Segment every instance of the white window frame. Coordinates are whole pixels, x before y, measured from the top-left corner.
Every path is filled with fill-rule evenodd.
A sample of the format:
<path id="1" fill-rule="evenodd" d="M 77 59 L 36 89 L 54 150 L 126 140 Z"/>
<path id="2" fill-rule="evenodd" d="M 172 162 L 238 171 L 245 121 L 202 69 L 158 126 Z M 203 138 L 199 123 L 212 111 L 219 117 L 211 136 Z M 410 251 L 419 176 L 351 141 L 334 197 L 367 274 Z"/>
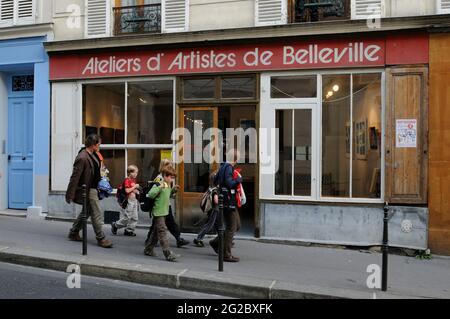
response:
<path id="1" fill-rule="evenodd" d="M 18 10 L 19 0 L 14 0 L 13 19 L 4 21 L 0 21 L 0 27 L 7 27 L 16 26 L 27 25 L 31 25 L 36 23 L 36 5 L 37 0 L 32 0 L 32 17 L 24 18 L 19 18 L 18 14 Z"/>
<path id="2" fill-rule="evenodd" d="M 77 82 L 78 92 L 78 98 L 79 100 L 77 113 L 78 129 L 79 130 L 76 134 L 78 138 L 77 142 L 78 150 L 84 146 L 83 135 L 83 107 L 82 103 L 83 99 L 83 85 L 96 84 L 124 84 L 125 88 L 124 95 L 125 102 L 124 107 L 125 116 L 124 121 L 125 121 L 124 125 L 125 137 L 124 135 L 125 144 L 102 144 L 100 149 L 107 150 L 125 150 L 125 159 L 124 176 L 126 176 L 126 172 L 128 165 L 128 150 L 152 150 L 156 149 L 161 150 L 171 150 L 173 161 L 174 159 L 175 141 L 171 144 L 128 144 L 128 96 L 128 83 L 159 81 L 172 81 L 173 85 L 173 102 L 172 106 L 173 112 L 173 120 L 172 124 L 174 129 L 176 126 L 176 78 L 164 76 L 162 77 L 125 78 L 117 79 L 106 79 L 84 80 Z"/>
<path id="3" fill-rule="evenodd" d="M 274 186 L 269 193 L 263 193 L 263 187 L 267 190 L 267 185 L 262 185 L 264 182 L 264 177 L 260 172 L 260 199 L 265 200 L 273 200 L 294 201 L 317 202 L 379 204 L 384 202 L 385 194 L 385 138 L 386 134 L 385 111 L 385 69 L 357 69 L 349 70 L 318 71 L 290 72 L 265 73 L 261 74 L 261 115 L 260 113 L 261 123 L 270 123 L 271 128 L 275 128 L 276 110 L 285 109 L 304 109 L 305 105 L 317 104 L 317 110 L 312 112 L 313 123 L 312 130 L 312 159 L 311 178 L 312 188 L 310 197 L 299 196 L 279 195 L 275 195 L 275 173 L 270 176 L 272 180 L 270 185 Z M 330 197 L 322 196 L 322 130 L 322 77 L 325 75 L 340 75 L 369 74 L 376 73 L 381 74 L 381 123 L 382 127 L 381 148 L 381 198 L 371 198 Z M 317 75 L 317 98 L 271 99 L 271 77 L 286 76 L 310 76 Z M 350 196 L 352 196 L 352 180 L 351 175 L 353 163 L 351 155 L 350 158 L 350 167 L 349 178 Z M 353 140 L 351 135 L 351 143 L 350 148 L 353 149 Z M 351 105 L 351 111 L 353 111 L 353 105 Z"/>

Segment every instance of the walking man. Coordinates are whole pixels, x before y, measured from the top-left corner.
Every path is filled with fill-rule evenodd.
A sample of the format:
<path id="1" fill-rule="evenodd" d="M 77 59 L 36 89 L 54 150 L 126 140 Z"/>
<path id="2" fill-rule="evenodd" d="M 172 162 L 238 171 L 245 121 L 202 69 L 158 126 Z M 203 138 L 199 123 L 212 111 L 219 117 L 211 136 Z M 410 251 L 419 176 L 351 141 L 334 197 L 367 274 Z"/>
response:
<path id="1" fill-rule="evenodd" d="M 105 248 L 111 248 L 113 243 L 106 239 L 102 227 L 102 212 L 98 195 L 97 186 L 101 178 L 101 161 L 97 153 L 99 151 L 101 140 L 99 136 L 95 134 L 91 134 L 86 139 L 85 144 L 85 148 L 80 151 L 74 162 L 73 171 L 66 193 L 66 202 L 70 204 L 72 202 L 83 206 L 82 186 L 86 184 L 88 201 L 87 204 L 87 218 L 91 217 L 91 220 L 96 237 L 99 246 Z M 68 236 L 71 241 L 83 241 L 78 232 L 82 229 L 82 220 L 83 212 L 78 216 L 71 229 Z"/>

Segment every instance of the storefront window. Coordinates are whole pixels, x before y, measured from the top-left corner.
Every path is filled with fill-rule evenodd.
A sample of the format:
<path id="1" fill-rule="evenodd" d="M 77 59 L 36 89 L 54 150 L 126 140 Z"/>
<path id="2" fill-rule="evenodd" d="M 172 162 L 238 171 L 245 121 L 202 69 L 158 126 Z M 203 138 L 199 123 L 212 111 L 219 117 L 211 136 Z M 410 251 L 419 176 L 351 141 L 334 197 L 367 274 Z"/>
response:
<path id="1" fill-rule="evenodd" d="M 293 146 L 292 137 L 293 110 L 276 110 L 276 128 L 279 129 L 279 143 L 278 166 L 279 168 L 276 174 L 275 191 L 275 195 L 292 195 L 292 144 Z"/>
<path id="2" fill-rule="evenodd" d="M 262 83 L 270 84 L 270 92 L 263 84 L 262 93 L 263 107 L 266 111 L 261 113 L 261 124 L 271 128 L 272 122 L 278 130 L 277 144 L 278 150 L 275 176 L 271 179 L 263 177 L 269 191 L 263 191 L 262 196 L 269 198 L 274 195 L 311 198 L 313 200 L 340 200 L 355 199 L 367 201 L 382 199 L 382 76 L 382 72 L 362 73 L 352 73 L 343 74 L 320 74 L 312 76 L 270 76 L 270 81 L 263 75 Z M 318 92 L 313 88 L 312 83 L 321 83 L 322 96 L 316 100 L 311 98 Z M 287 98 L 280 100 L 283 95 Z"/>
<path id="3" fill-rule="evenodd" d="M 350 75 L 324 75 L 322 81 L 323 85 L 322 112 L 322 196 L 329 197 L 348 197 L 350 193 L 350 124 L 350 105 L 351 101 L 350 94 Z"/>
<path id="4" fill-rule="evenodd" d="M 83 85 L 83 141 L 88 134 L 101 134 L 103 138 L 103 144 L 117 144 L 115 141 L 116 130 L 124 131 L 125 127 L 125 83 L 118 84 L 95 84 Z M 121 136 L 121 132 L 117 133 Z"/>
<path id="5" fill-rule="evenodd" d="M 280 195 L 311 196 L 311 173 L 312 167 L 311 163 L 312 157 L 312 136 L 311 132 L 312 126 L 312 110 L 308 109 L 298 109 L 294 110 L 276 110 L 276 121 L 279 132 L 279 146 L 278 165 L 279 169 L 276 175 L 275 194 Z"/>
<path id="6" fill-rule="evenodd" d="M 126 174 L 125 150 L 115 149 L 117 150 L 106 150 L 102 149 L 101 152 L 104 158 L 104 165 L 108 168 L 110 181 L 112 187 L 116 188 L 122 183 L 123 179 Z"/>
<path id="7" fill-rule="evenodd" d="M 281 98 L 285 99 L 290 98 L 313 98 L 317 97 L 317 76 L 282 76 L 278 77 L 271 77 L 271 98 Z"/>
<path id="8" fill-rule="evenodd" d="M 190 132 L 192 139 L 191 144 L 185 144 L 185 148 L 189 150 L 190 159 L 185 153 L 184 174 L 184 192 L 188 192 L 201 193 L 206 191 L 209 185 L 209 177 L 212 165 L 202 159 L 203 151 L 210 142 L 202 139 L 204 133 L 207 130 L 213 127 L 213 111 L 208 110 L 204 111 L 203 110 L 195 111 L 193 110 L 184 112 L 184 128 Z M 194 142 L 198 139 L 201 139 L 202 143 L 201 148 Z"/>
<path id="9" fill-rule="evenodd" d="M 160 80 L 158 81 L 150 81 L 119 83 L 89 84 L 83 85 L 83 141 L 87 135 L 94 133 L 100 135 L 102 139 L 102 147 L 101 152 L 105 160 L 105 164 L 109 171 L 109 178 L 113 187 L 117 187 L 126 175 L 126 167 L 132 164 L 137 165 L 140 170 L 139 181 L 144 183 L 156 177 L 160 161 L 171 151 L 171 135 L 173 128 L 174 89 L 172 80 Z"/>
<path id="10" fill-rule="evenodd" d="M 172 123 L 173 119 L 173 81 L 151 81 L 149 82 L 129 83 L 128 88 L 128 114 L 127 118 L 128 126 L 128 144 L 171 144 L 172 125 L 163 125 L 163 123 Z"/>
<path id="11" fill-rule="evenodd" d="M 224 77 L 221 81 L 222 94 L 222 98 L 226 99 L 233 98 L 255 98 L 256 92 L 256 85 L 254 77 Z"/>
<path id="12" fill-rule="evenodd" d="M 353 197 L 362 198 L 380 198 L 381 188 L 381 130 L 382 126 L 381 115 L 382 106 L 381 101 L 381 74 L 353 74 L 353 81 L 353 149 L 352 172 L 352 193 Z"/>
<path id="13" fill-rule="evenodd" d="M 206 79 L 183 79 L 183 98 L 188 100 L 207 99 L 215 99 L 216 83 L 215 78 L 210 78 Z"/>
<path id="14" fill-rule="evenodd" d="M 312 149 L 312 110 L 298 109 L 294 111 L 294 121 L 295 125 L 294 134 L 294 152 L 293 156 L 294 160 L 294 196 L 311 196 L 311 191 Z"/>
<path id="15" fill-rule="evenodd" d="M 154 179 L 158 174 L 160 163 L 162 159 L 166 153 L 170 152 L 170 150 L 156 149 L 136 149 L 132 150 L 128 150 L 128 163 L 138 166 L 139 170 L 139 175 L 137 179 L 139 183 L 146 183 L 146 182 Z"/>
<path id="16" fill-rule="evenodd" d="M 381 73 L 369 74 L 335 75 L 323 76 L 322 134 L 323 138 L 322 145 L 322 197 L 367 198 L 381 198 L 381 112 L 382 108 L 381 99 Z"/>

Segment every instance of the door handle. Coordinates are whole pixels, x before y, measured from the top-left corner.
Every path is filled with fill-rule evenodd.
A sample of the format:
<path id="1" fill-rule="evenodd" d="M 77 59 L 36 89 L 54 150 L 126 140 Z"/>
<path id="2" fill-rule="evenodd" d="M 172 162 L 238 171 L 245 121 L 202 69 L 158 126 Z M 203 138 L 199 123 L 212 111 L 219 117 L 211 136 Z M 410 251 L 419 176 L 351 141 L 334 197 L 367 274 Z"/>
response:
<path id="1" fill-rule="evenodd" d="M 26 159 L 26 157 L 22 157 L 22 160 L 25 161 Z"/>

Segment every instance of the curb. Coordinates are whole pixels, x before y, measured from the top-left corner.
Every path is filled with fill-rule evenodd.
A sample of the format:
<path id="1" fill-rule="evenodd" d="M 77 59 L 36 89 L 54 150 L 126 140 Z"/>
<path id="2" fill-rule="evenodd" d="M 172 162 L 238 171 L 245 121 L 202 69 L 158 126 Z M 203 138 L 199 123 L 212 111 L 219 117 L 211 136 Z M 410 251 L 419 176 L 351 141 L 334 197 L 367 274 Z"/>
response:
<path id="1" fill-rule="evenodd" d="M 372 298 L 373 293 L 363 291 L 359 292 L 352 290 L 311 286 L 304 286 L 283 282 L 257 279 L 220 273 L 215 274 L 211 273 L 198 272 L 187 269 L 170 269 L 165 267 L 150 265 L 137 265 L 100 260 L 90 257 L 69 257 L 48 253 L 39 253 L 6 247 L 0 247 L 0 261 L 8 263 L 66 272 L 67 267 L 72 264 L 78 264 L 83 275 L 131 282 L 168 288 L 186 290 L 246 299 L 368 299 Z M 417 297 L 402 296 L 389 293 L 377 292 L 378 298 L 394 299 L 405 298 L 415 298 Z"/>

